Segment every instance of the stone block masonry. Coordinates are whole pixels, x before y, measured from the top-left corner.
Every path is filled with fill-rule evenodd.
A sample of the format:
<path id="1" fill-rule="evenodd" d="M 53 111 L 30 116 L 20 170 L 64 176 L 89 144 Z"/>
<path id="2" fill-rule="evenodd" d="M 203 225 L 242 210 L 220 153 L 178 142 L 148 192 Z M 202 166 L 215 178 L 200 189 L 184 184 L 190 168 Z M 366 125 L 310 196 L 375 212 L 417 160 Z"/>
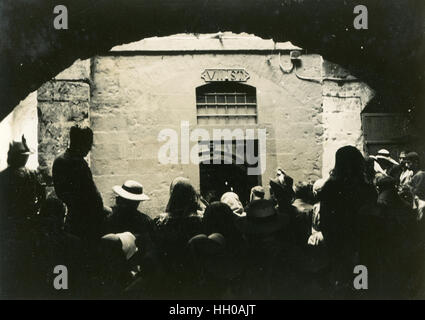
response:
<path id="1" fill-rule="evenodd" d="M 294 72 L 285 75 L 280 68 L 280 63 L 289 61 L 289 50 L 281 56 L 269 52 L 242 53 L 223 50 L 219 53 L 182 52 L 168 55 L 150 53 L 146 55 L 137 50 L 132 54 L 121 55 L 119 49 L 113 49 L 110 54 L 78 62 L 38 89 L 39 135 L 39 160 L 46 182 L 51 185 L 51 168 L 54 158 L 67 148 L 69 128 L 76 123 L 82 122 L 90 125 L 94 132 L 94 145 L 88 160 L 96 183 L 107 206 L 114 203 L 113 185 L 121 185 L 126 179 L 133 179 L 142 183 L 151 200 L 142 204 L 141 210 L 154 217 L 165 209 L 169 193 L 169 185 L 174 177 L 183 176 L 190 178 L 196 187 L 200 187 L 200 167 L 195 164 L 161 164 L 158 159 L 158 152 L 162 144 L 158 139 L 159 132 L 164 129 L 180 130 L 180 121 L 189 121 L 191 129 L 203 127 L 197 123 L 196 102 L 196 88 L 206 84 L 201 75 L 204 70 L 210 68 L 243 68 L 251 75 L 246 84 L 256 88 L 258 122 L 253 127 L 267 129 L 266 171 L 261 178 L 263 186 L 267 186 L 277 167 L 281 167 L 291 175 L 295 181 L 314 181 L 328 174 L 334 163 L 335 150 L 344 145 L 351 144 L 363 150 L 364 145 L 361 121 L 361 112 L 373 95 L 373 90 L 337 65 L 324 61 L 321 56 L 313 54 L 302 54 L 302 63 L 297 72 L 308 79 L 326 79 L 322 82 L 301 80 Z M 197 45 L 195 39 L 186 39 L 193 45 Z M 170 47 L 162 38 L 155 46 L 160 43 Z"/>
<path id="2" fill-rule="evenodd" d="M 86 61 L 79 61 L 50 81 L 39 88 L 37 92 L 39 126 L 38 124 L 39 140 L 38 146 L 39 162 L 39 168 L 45 182 L 51 192 L 52 188 L 51 170 L 54 159 L 68 147 L 69 141 L 69 129 L 74 125 L 78 123 L 83 123 L 89 125 L 90 95 L 90 86 L 89 81 L 90 67 L 90 63 L 87 59 Z"/>

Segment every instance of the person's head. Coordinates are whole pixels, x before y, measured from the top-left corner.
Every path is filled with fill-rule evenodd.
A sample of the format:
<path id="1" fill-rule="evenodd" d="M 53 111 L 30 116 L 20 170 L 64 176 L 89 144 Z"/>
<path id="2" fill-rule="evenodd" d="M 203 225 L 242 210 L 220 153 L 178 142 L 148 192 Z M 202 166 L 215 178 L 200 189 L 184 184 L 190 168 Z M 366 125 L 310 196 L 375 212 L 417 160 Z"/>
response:
<path id="1" fill-rule="evenodd" d="M 140 201 L 136 201 L 127 199 L 120 196 L 116 196 L 115 200 L 117 208 L 118 207 L 132 209 L 137 209 L 140 203 Z"/>
<path id="2" fill-rule="evenodd" d="M 408 153 L 408 152 L 404 150 L 400 152 L 399 157 L 399 163 L 404 166 L 406 161 L 406 157 Z"/>
<path id="3" fill-rule="evenodd" d="M 384 191 L 395 191 L 396 189 L 396 180 L 393 178 L 392 177 L 381 174 L 378 174 L 376 178 L 374 183 L 376 187 L 378 192 L 380 193 Z"/>
<path id="4" fill-rule="evenodd" d="M 335 164 L 334 168 L 331 173 L 331 176 L 337 180 L 346 181 L 365 181 L 365 161 L 363 156 L 359 150 L 353 146 L 344 146 L 337 150 L 335 157 Z"/>
<path id="5" fill-rule="evenodd" d="M 203 221 L 205 229 L 208 233 L 213 233 L 217 232 L 222 234 L 227 237 L 228 236 L 232 236 L 236 230 L 235 225 L 235 221 L 236 217 L 233 212 L 231 208 L 226 204 L 221 202 L 212 202 L 206 209 L 204 213 Z"/>
<path id="6" fill-rule="evenodd" d="M 223 203 L 229 206 L 234 214 L 240 215 L 243 214 L 244 210 L 242 203 L 240 201 L 239 197 L 236 193 L 232 192 L 227 192 L 222 195 L 220 201 Z"/>
<path id="7" fill-rule="evenodd" d="M 51 228 L 61 229 L 64 225 L 64 221 L 66 213 L 66 208 L 63 202 L 56 198 L 52 197 L 46 199 L 42 204 L 40 209 L 39 218 L 43 224 Z"/>
<path id="8" fill-rule="evenodd" d="M 76 125 L 70 128 L 70 149 L 76 153 L 84 157 L 89 153 L 92 147 L 93 143 L 93 131 L 89 127 L 80 125 Z"/>
<path id="9" fill-rule="evenodd" d="M 300 182 L 296 184 L 295 189 L 295 197 L 296 199 L 300 199 L 304 202 L 311 204 L 314 204 L 315 200 L 313 199 L 315 198 L 313 192 L 313 184 L 305 182 Z"/>
<path id="10" fill-rule="evenodd" d="M 415 209 L 416 204 L 415 200 L 415 196 L 411 188 L 407 185 L 403 185 L 402 187 L 401 185 L 401 189 L 399 192 L 400 199 L 402 200 L 407 207 L 411 209 Z"/>
<path id="11" fill-rule="evenodd" d="M 415 172 L 419 170 L 420 162 L 420 158 L 417 152 L 411 152 L 406 155 L 406 167 L 411 170 Z"/>
<path id="12" fill-rule="evenodd" d="M 250 201 L 258 200 L 263 199 L 264 199 L 265 195 L 265 191 L 263 187 L 261 186 L 256 186 L 252 188 L 250 194 Z"/>
<path id="13" fill-rule="evenodd" d="M 18 168 L 23 167 L 25 166 L 28 160 L 29 156 L 32 152 L 28 146 L 25 138 L 23 134 L 22 137 L 21 141 L 14 141 L 10 143 L 8 152 L 7 157 L 7 162 L 10 167 Z"/>
<path id="14" fill-rule="evenodd" d="M 197 285 L 202 284 L 202 290 L 197 290 L 196 296 L 207 294 L 207 296 L 217 298 L 222 296 L 228 282 L 240 275 L 241 269 L 235 258 L 228 249 L 226 237 L 219 233 L 214 233 L 210 235 L 200 234 L 195 236 L 190 239 L 187 244 L 190 254 L 190 260 L 194 268 L 192 278 L 196 279 Z"/>
<path id="15" fill-rule="evenodd" d="M 283 231 L 288 224 L 289 220 L 288 215 L 276 209 L 274 203 L 270 200 L 263 199 L 252 201 L 248 206 L 246 216 L 238 218 L 236 221 L 236 225 L 242 234 L 250 238 L 258 236 L 263 238 L 274 234 Z"/>
<path id="16" fill-rule="evenodd" d="M 143 189 L 143 185 L 136 181 L 130 180 L 126 180 L 122 186 L 117 185 L 113 187 L 113 190 L 117 196 L 116 199 L 116 206 L 123 207 L 131 209 L 137 209 L 141 201 L 149 200 L 149 197 L 145 194 Z"/>
<path id="17" fill-rule="evenodd" d="M 275 201 L 279 206 L 284 207 L 291 204 L 293 201 L 295 196 L 293 188 L 293 179 L 289 176 L 284 173 L 282 169 L 278 169 L 276 178 L 270 179 L 269 183 L 270 187 L 270 194 L 272 201 Z"/>
<path id="18" fill-rule="evenodd" d="M 181 217 L 188 216 L 197 212 L 198 207 L 198 203 L 199 197 L 195 189 L 188 178 L 179 177 L 174 179 L 170 186 L 170 198 L 167 205 L 166 212 L 172 216 L 177 216 Z"/>

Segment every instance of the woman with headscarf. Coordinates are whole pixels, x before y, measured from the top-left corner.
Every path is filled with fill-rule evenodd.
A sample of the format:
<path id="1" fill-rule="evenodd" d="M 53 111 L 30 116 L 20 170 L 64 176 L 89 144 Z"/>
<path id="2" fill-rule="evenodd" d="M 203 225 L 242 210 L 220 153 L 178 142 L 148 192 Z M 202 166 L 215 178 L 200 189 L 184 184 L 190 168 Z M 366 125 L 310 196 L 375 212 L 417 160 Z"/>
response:
<path id="1" fill-rule="evenodd" d="M 154 237 L 160 253 L 160 257 L 164 268 L 164 278 L 159 284 L 161 293 L 167 292 L 168 296 L 165 298 L 172 297 L 177 298 L 184 295 L 185 286 L 189 283 L 190 276 L 186 271 L 185 265 L 188 254 L 186 250 L 186 246 L 189 239 L 196 235 L 203 233 L 202 219 L 197 212 L 199 205 L 199 197 L 189 179 L 178 177 L 171 182 L 170 191 L 170 197 L 166 208 L 166 212 L 156 217 L 154 220 L 156 228 Z"/>
<path id="2" fill-rule="evenodd" d="M 221 202 L 229 206 L 233 212 L 236 216 L 243 216 L 245 215 L 244 208 L 237 194 L 233 192 L 227 192 L 222 195 L 220 202 Z"/>
<path id="3" fill-rule="evenodd" d="M 322 232 L 327 244 L 332 261 L 332 280 L 338 292 L 343 294 L 349 290 L 353 283 L 353 274 L 354 266 L 359 263 L 355 259 L 358 252 L 359 234 L 358 228 L 360 219 L 359 214 L 360 209 L 368 205 L 375 205 L 377 196 L 374 186 L 367 182 L 365 172 L 365 160 L 359 150 L 352 146 L 345 146 L 337 150 L 335 157 L 335 166 L 331 173 L 320 194 L 320 208 L 321 226 Z"/>

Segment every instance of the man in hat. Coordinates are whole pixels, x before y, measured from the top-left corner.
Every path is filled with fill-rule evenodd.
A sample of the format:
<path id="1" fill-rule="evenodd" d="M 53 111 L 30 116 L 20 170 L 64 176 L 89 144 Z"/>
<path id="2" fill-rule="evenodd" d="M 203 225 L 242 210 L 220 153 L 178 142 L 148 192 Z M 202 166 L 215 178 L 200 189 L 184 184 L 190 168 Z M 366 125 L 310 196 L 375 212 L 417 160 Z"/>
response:
<path id="1" fill-rule="evenodd" d="M 149 200 L 150 199 L 144 192 L 142 184 L 132 180 L 126 180 L 122 186 L 117 185 L 112 188 L 116 195 L 116 204 L 112 208 L 112 214 L 108 217 L 107 224 L 107 233 L 116 233 L 128 231 L 137 236 L 142 236 L 146 234 L 151 234 L 153 230 L 153 224 L 152 220 L 148 215 L 141 213 L 138 209 L 140 202 Z"/>
<path id="2" fill-rule="evenodd" d="M 29 170 L 26 166 L 29 156 L 33 152 L 28 146 L 24 134 L 21 141 L 14 141 L 10 144 L 7 159 L 8 167 L 0 173 L 0 210 L 4 215 L 13 219 L 28 218 L 34 217 L 37 213 L 41 203 L 45 196 L 45 192 L 38 175 L 36 171 Z"/>
<path id="3" fill-rule="evenodd" d="M 265 198 L 265 189 L 261 186 L 255 186 L 251 188 L 249 202 L 244 208 L 245 213 L 248 208 L 250 202 L 257 200 L 260 200 Z"/>
<path id="4" fill-rule="evenodd" d="M 25 294 L 28 294 L 28 284 L 31 279 L 28 279 L 28 267 L 31 263 L 33 241 L 32 233 L 34 228 L 34 221 L 45 196 L 44 188 L 40 182 L 37 172 L 30 170 L 25 167 L 29 157 L 32 152 L 28 146 L 23 135 L 21 141 L 14 141 L 10 144 L 7 156 L 8 167 L 0 173 L 0 252 L 2 252 L 0 260 L 0 280 L 1 286 L 0 295 L 12 298 L 21 297 Z"/>
<path id="5" fill-rule="evenodd" d="M 409 152 L 403 151 L 401 151 L 399 155 L 399 165 L 394 166 L 391 170 L 390 172 L 390 176 L 391 176 L 397 180 L 397 182 L 400 186 L 406 183 L 411 177 L 412 172 L 407 168 L 406 163 L 407 158 L 406 157 L 408 153 Z"/>
<path id="6" fill-rule="evenodd" d="M 102 198 L 94 182 L 90 168 L 84 158 L 88 155 L 92 147 L 93 141 L 93 131 L 89 128 L 76 125 L 70 128 L 70 145 L 68 149 L 54 160 L 52 171 L 55 191 L 57 195 L 68 207 L 68 212 L 66 220 L 66 227 L 69 232 L 82 238 L 91 239 L 99 239 L 102 234 L 102 226 L 106 217 L 104 210 Z"/>
<path id="7" fill-rule="evenodd" d="M 147 273 L 152 279 L 156 276 L 158 268 L 158 260 L 155 246 L 153 242 L 154 223 L 152 219 L 147 215 L 139 211 L 138 208 L 141 202 L 151 200 L 144 192 L 144 188 L 139 182 L 131 180 L 126 180 L 122 186 L 117 185 L 112 188 L 116 196 L 116 204 L 112 208 L 112 212 L 107 219 L 105 233 L 119 234 L 129 232 L 135 236 L 135 243 L 138 249 L 129 265 L 136 273 L 140 264 L 146 277 Z"/>
<path id="8" fill-rule="evenodd" d="M 379 150 L 376 156 L 372 156 L 372 157 L 378 164 L 384 174 L 389 175 L 394 169 L 394 167 L 399 165 L 398 162 L 391 158 L 390 153 L 389 151 L 385 149 L 380 149 L 382 150 Z M 378 172 L 381 170 L 377 170 Z"/>
<path id="9" fill-rule="evenodd" d="M 265 195 L 265 191 L 263 187 L 261 186 L 256 186 L 252 188 L 250 194 L 250 202 L 255 200 L 259 200 L 264 199 Z"/>
<path id="10" fill-rule="evenodd" d="M 289 233 L 291 228 L 289 216 L 283 211 L 276 208 L 273 201 L 264 199 L 252 201 L 249 206 L 245 217 L 239 217 L 235 224 L 244 236 L 246 244 L 245 256 L 241 260 L 243 270 L 242 287 L 241 291 L 243 294 L 242 298 L 251 299 L 277 299 L 299 297 L 303 295 L 297 289 L 303 288 L 299 281 L 303 281 L 301 275 L 307 265 L 303 252 L 291 241 Z"/>

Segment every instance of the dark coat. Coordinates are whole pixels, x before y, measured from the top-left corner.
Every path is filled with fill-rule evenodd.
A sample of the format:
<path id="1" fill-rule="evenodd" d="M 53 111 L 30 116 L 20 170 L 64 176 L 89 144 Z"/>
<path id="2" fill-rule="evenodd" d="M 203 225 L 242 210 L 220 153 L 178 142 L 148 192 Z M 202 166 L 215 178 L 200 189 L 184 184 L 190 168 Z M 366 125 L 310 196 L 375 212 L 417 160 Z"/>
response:
<path id="1" fill-rule="evenodd" d="M 45 197 L 45 192 L 40 179 L 36 171 L 32 171 L 24 167 L 17 168 L 9 167 L 0 172 L 0 211 L 12 218 L 23 218 L 32 217 L 36 215 L 39 209 L 39 205 Z"/>
<path id="2" fill-rule="evenodd" d="M 321 229 L 333 263 L 333 273 L 337 280 L 344 282 L 348 284 L 352 284 L 352 277 L 354 265 L 358 263 L 356 260 L 359 243 L 359 232 L 358 228 L 360 219 L 359 212 L 362 207 L 376 204 L 377 195 L 374 186 L 363 182 L 355 182 L 349 183 L 330 178 L 324 186 L 320 195 L 320 207 Z"/>
<path id="3" fill-rule="evenodd" d="M 105 217 L 103 211 L 103 203 L 102 198 L 94 182 L 90 168 L 84 158 L 74 154 L 69 149 L 55 159 L 52 170 L 54 187 L 57 195 L 68 207 L 68 211 L 66 225 L 69 232 L 74 234 L 83 238 L 99 237 L 101 234 L 101 230 Z"/>
<path id="4" fill-rule="evenodd" d="M 188 265 L 190 254 L 188 250 L 187 244 L 190 239 L 196 235 L 203 233 L 203 227 L 201 217 L 195 214 L 182 217 L 173 217 L 166 213 L 159 216 L 154 219 L 156 227 L 154 240 L 160 253 L 160 260 L 162 264 L 164 272 L 162 281 L 159 289 L 163 294 L 162 298 L 181 298 L 188 294 L 188 288 L 192 285 L 193 275 L 189 270 Z"/>
<path id="5" fill-rule="evenodd" d="M 411 179 L 408 184 L 409 184 L 414 195 L 418 196 L 421 200 L 425 201 L 425 172 L 423 171 L 418 171 Z"/>
<path id="6" fill-rule="evenodd" d="M 104 233 L 114 233 L 131 232 L 136 238 L 136 245 L 139 249 L 136 255 L 135 262 L 137 264 L 144 264 L 144 270 L 148 267 L 145 263 L 149 263 L 149 268 L 153 262 L 152 259 L 156 259 L 156 247 L 153 242 L 154 230 L 154 224 L 152 219 L 145 214 L 137 210 L 133 210 L 123 207 L 116 206 L 112 208 L 112 214 L 108 216 Z"/>
<path id="7" fill-rule="evenodd" d="M 115 206 L 112 209 L 112 214 L 107 218 L 106 227 L 105 233 L 121 233 L 126 231 L 130 232 L 137 237 L 147 233 L 150 237 L 153 233 L 153 220 L 147 215 L 137 210 L 131 210 L 125 207 Z"/>

